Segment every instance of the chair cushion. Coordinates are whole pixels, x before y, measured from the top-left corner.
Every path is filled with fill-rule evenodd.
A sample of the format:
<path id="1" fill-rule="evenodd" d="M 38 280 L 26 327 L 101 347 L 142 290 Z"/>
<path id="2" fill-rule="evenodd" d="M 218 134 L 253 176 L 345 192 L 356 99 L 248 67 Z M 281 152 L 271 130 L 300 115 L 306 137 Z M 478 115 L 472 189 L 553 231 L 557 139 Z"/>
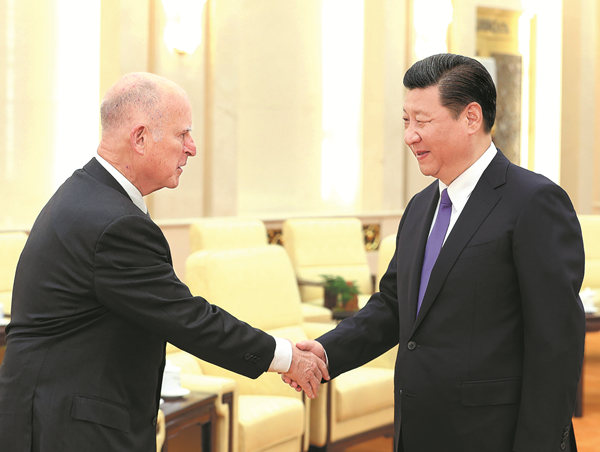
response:
<path id="1" fill-rule="evenodd" d="M 0 233 L 0 291 L 12 291 L 13 284 L 16 268 L 19 258 L 27 239 L 27 235 L 23 232 L 8 232 L 4 233 Z"/>
<path id="2" fill-rule="evenodd" d="M 600 215 L 579 215 L 579 219 L 582 229 L 585 253 L 585 273 L 582 288 L 589 287 L 600 292 Z"/>
<path id="3" fill-rule="evenodd" d="M 295 268 L 317 265 L 324 266 L 335 266 L 341 263 L 349 265 L 361 265 L 367 262 L 361 223 L 358 218 L 319 218 L 315 219 L 289 219 L 284 221 L 282 230 L 285 246 L 289 253 Z"/>
<path id="4" fill-rule="evenodd" d="M 11 311 L 11 305 L 12 291 L 16 268 L 19 258 L 27 239 L 27 234 L 24 232 L 4 232 L 0 234 L 0 299 L 1 309 L 4 314 L 10 315 Z"/>
<path id="5" fill-rule="evenodd" d="M 202 371 L 198 359 L 192 355 L 184 351 L 180 351 L 178 352 L 172 352 L 167 354 L 166 359 L 174 365 L 180 368 L 181 374 L 192 374 L 201 375 Z"/>
<path id="6" fill-rule="evenodd" d="M 192 293 L 206 298 L 209 302 L 217 305 L 254 326 L 263 330 L 302 323 L 301 304 L 295 275 L 287 254 L 280 245 L 265 245 L 260 247 L 231 250 L 200 251 L 192 254 L 186 261 L 186 281 Z"/>
<path id="7" fill-rule="evenodd" d="M 312 281 L 322 281 L 322 275 L 342 276 L 346 281 L 355 281 L 360 293 L 372 293 L 371 277 L 365 248 L 361 222 L 356 218 L 301 218 L 284 220 L 282 231 L 284 245 L 290 257 L 297 276 L 301 279 Z M 323 288 L 304 285 L 300 287 L 302 301 L 306 301 L 323 298 Z"/>
<path id="8" fill-rule="evenodd" d="M 387 236 L 380 241 L 377 258 L 377 267 L 376 286 L 375 290 L 379 290 L 379 284 L 383 276 L 387 270 L 390 262 L 393 256 L 395 251 L 396 241 L 396 235 L 392 234 Z"/>
<path id="9" fill-rule="evenodd" d="M 263 221 L 256 219 L 226 218 L 206 218 L 198 221 L 190 225 L 190 248 L 192 252 L 209 249 L 229 249 L 242 248 L 267 245 L 267 233 Z"/>
<path id="10" fill-rule="evenodd" d="M 332 313 L 330 309 L 310 303 L 302 303 L 301 305 L 303 321 L 306 322 L 331 322 L 332 318 Z"/>
<path id="11" fill-rule="evenodd" d="M 345 373 L 337 377 L 334 381 L 336 382 L 334 392 L 335 403 L 337 407 L 336 418 L 337 423 L 343 421 L 387 408 L 392 407 L 394 403 L 393 384 L 394 369 L 361 367 Z M 368 387 L 368 391 L 364 390 Z"/>
<path id="12" fill-rule="evenodd" d="M 11 311 L 12 296 L 12 292 L 8 291 L 10 292 L 0 292 L 0 304 L 2 311 L 5 315 L 10 315 Z"/>
<path id="13" fill-rule="evenodd" d="M 294 438 L 300 438 L 304 431 L 304 405 L 301 400 L 287 397 L 271 396 L 239 395 L 239 452 L 247 452 L 261 450 Z"/>

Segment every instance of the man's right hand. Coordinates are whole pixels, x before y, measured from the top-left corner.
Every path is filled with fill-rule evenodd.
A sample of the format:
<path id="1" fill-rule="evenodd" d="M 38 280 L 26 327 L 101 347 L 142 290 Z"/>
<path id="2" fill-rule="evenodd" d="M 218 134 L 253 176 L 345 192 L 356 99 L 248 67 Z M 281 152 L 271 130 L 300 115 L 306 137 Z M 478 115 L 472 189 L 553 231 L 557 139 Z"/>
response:
<path id="1" fill-rule="evenodd" d="M 317 396 L 322 379 L 329 380 L 329 372 L 324 360 L 317 354 L 312 352 L 313 346 L 301 345 L 307 349 L 305 351 L 297 345 L 315 341 L 302 341 L 292 348 L 292 363 L 288 372 L 284 373 L 281 378 L 293 388 L 298 391 L 303 390 L 310 399 L 314 399 Z M 325 349 L 321 355 L 325 357 Z"/>
<path id="2" fill-rule="evenodd" d="M 298 342 L 293 349 L 292 363 L 288 372 L 282 375 L 282 380 L 298 391 L 304 390 L 308 397 L 312 399 L 317 396 L 320 383 L 322 379 L 329 380 L 330 378 L 327 368 L 324 348 L 318 341 L 306 341 Z"/>
<path id="3" fill-rule="evenodd" d="M 326 354 L 324 348 L 320 342 L 313 340 L 304 340 L 306 341 L 301 341 L 296 344 L 297 348 L 304 351 L 308 351 L 314 354 L 319 357 L 322 361 L 326 363 Z"/>

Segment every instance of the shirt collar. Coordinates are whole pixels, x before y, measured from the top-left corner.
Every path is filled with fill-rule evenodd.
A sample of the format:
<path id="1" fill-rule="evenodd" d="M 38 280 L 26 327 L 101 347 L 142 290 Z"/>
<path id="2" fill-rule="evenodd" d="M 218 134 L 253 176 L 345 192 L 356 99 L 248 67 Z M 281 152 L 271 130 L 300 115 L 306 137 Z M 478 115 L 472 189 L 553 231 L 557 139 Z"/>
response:
<path id="1" fill-rule="evenodd" d="M 448 189 L 448 195 L 454 208 L 460 212 L 464 207 L 469 197 L 482 175 L 497 153 L 497 150 L 493 142 L 492 142 L 486 151 L 481 155 L 479 159 L 475 162 L 447 186 L 442 181 L 438 181 L 440 193 L 446 188 Z"/>
<path id="2" fill-rule="evenodd" d="M 99 163 L 109 172 L 124 189 L 132 201 L 143 213 L 147 213 L 148 210 L 141 193 L 130 181 L 111 164 L 100 156 L 99 154 L 96 154 L 96 158 Z"/>

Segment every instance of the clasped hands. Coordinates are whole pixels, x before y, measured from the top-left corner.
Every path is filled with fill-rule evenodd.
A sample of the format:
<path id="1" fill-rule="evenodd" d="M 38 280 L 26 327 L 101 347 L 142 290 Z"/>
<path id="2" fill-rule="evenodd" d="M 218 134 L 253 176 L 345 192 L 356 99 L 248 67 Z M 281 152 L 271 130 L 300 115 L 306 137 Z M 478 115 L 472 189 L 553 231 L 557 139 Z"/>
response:
<path id="1" fill-rule="evenodd" d="M 324 348 L 319 342 L 312 340 L 298 342 L 295 347 L 292 345 L 292 362 L 290 368 L 287 373 L 281 374 L 282 380 L 297 391 L 304 391 L 309 398 L 313 399 L 317 396 L 320 383 L 323 379 L 328 380 L 330 379 L 326 363 L 326 357 Z"/>

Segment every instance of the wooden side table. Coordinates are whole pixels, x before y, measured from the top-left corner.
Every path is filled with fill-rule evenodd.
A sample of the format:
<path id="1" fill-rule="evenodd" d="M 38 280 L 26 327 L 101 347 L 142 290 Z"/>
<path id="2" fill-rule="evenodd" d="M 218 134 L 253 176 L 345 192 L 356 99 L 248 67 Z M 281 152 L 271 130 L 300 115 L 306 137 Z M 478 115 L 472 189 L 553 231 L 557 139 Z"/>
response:
<path id="1" fill-rule="evenodd" d="M 194 451 L 211 452 L 215 449 L 217 416 L 215 406 L 216 394 L 193 392 L 184 398 L 172 399 L 166 399 L 160 407 L 165 415 L 166 436 L 162 452 L 190 452 Z"/>
<path id="2" fill-rule="evenodd" d="M 583 388 L 584 384 L 583 380 L 584 376 L 585 354 L 583 363 L 582 361 L 582 366 L 580 379 L 577 390 L 575 407 L 574 414 L 575 417 L 583 417 L 583 398 L 584 390 Z M 596 314 L 591 314 L 587 313 L 586 316 L 586 333 L 595 332 L 600 331 L 600 315 Z"/>
<path id="3" fill-rule="evenodd" d="M 5 317 L 1 319 L 0 320 L 0 363 L 2 362 L 4 357 L 6 346 L 6 334 L 5 329 L 9 319 Z"/>
<path id="4" fill-rule="evenodd" d="M 347 310 L 335 309 L 333 310 L 332 311 L 332 319 L 338 322 L 339 322 L 345 319 L 354 315 L 359 310 Z"/>

